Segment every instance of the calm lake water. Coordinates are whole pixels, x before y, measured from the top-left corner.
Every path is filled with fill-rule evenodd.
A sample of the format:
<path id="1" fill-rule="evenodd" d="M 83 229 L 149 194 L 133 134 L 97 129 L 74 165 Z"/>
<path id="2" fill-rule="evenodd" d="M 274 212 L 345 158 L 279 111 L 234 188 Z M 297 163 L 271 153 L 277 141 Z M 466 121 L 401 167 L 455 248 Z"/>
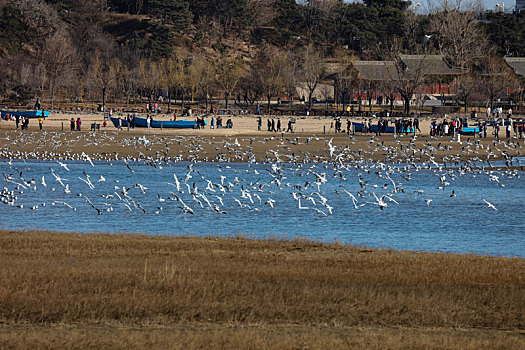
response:
<path id="1" fill-rule="evenodd" d="M 172 163 L 152 166 L 142 162 L 95 162 L 93 167 L 89 162 L 64 162 L 69 171 L 55 161 L 1 161 L 0 187 L 17 195 L 14 205 L 0 204 L 0 228 L 22 230 L 36 229 L 85 233 L 102 232 L 111 233 L 122 232 L 158 235 L 216 235 L 221 236 L 240 234 L 250 237 L 265 238 L 272 236 L 291 238 L 299 236 L 326 242 L 339 241 L 343 243 L 404 250 L 453 252 L 525 257 L 525 190 L 525 179 L 520 172 L 487 171 L 461 172 L 457 170 L 416 169 L 409 166 L 386 166 L 379 164 L 361 164 L 357 170 L 353 164 L 337 169 L 330 165 L 296 164 L 200 163 Z M 386 197 L 382 200 L 388 205 L 381 210 L 373 193 L 379 198 L 390 194 L 393 202 Z M 493 204 L 498 210 L 490 209 L 483 199 Z M 195 213 L 183 212 L 183 203 Z M 356 197 L 357 210 L 349 193 Z M 175 184 L 174 173 L 179 181 L 180 189 Z M 60 177 L 64 187 L 54 176 Z"/>

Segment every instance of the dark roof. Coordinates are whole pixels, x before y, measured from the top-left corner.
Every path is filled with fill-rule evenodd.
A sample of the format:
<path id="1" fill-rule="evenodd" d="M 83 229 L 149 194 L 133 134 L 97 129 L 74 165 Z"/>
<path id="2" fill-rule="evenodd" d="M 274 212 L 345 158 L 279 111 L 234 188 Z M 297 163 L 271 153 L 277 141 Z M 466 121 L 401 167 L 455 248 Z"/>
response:
<path id="1" fill-rule="evenodd" d="M 426 76 L 431 75 L 445 76 L 446 75 L 458 75 L 466 73 L 466 71 L 450 67 L 446 62 L 441 55 L 407 55 L 401 54 L 399 57 L 401 62 L 402 68 L 406 69 L 402 72 L 398 72 L 398 65 L 393 61 L 353 61 L 352 64 L 358 72 L 358 78 L 365 80 L 376 81 L 398 79 L 406 79 L 417 75 L 419 71 Z"/>
<path id="2" fill-rule="evenodd" d="M 505 57 L 504 59 L 509 66 L 513 69 L 516 74 L 523 76 L 525 76 L 525 57 Z"/>
<path id="3" fill-rule="evenodd" d="M 339 62 L 323 62 L 323 67 L 327 76 L 329 76 L 335 74 L 342 71 L 346 68 L 347 64 Z"/>
<path id="4" fill-rule="evenodd" d="M 358 76 L 360 79 L 372 81 L 390 80 L 398 76 L 396 68 L 394 61 L 353 61 L 352 64 L 358 72 Z"/>
<path id="5" fill-rule="evenodd" d="M 415 71 L 419 69 L 423 69 L 426 75 L 458 75 L 466 73 L 466 72 L 456 68 L 450 67 L 444 59 L 442 55 L 407 55 L 401 54 L 400 58 L 403 64 L 407 67 L 408 71 Z"/>

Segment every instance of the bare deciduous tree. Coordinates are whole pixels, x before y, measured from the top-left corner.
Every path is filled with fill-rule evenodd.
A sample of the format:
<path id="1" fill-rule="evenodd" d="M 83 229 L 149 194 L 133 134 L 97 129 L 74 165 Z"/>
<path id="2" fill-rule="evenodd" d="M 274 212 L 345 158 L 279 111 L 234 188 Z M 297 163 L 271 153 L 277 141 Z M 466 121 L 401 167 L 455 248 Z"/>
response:
<path id="1" fill-rule="evenodd" d="M 254 68 L 250 68 L 250 69 L 240 82 L 239 88 L 241 92 L 245 107 L 251 106 L 264 95 L 264 91 L 258 75 Z"/>
<path id="2" fill-rule="evenodd" d="M 119 59 L 114 56 L 114 47 L 108 45 L 100 50 L 95 51 L 95 56 L 92 63 L 91 70 L 91 77 L 98 88 L 101 89 L 102 96 L 102 108 L 105 112 L 107 99 L 108 89 L 110 88 L 115 84 L 119 69 L 120 69 L 122 64 Z"/>
<path id="3" fill-rule="evenodd" d="M 289 103 L 289 111 L 291 115 L 292 109 L 292 104 L 294 97 L 296 93 L 299 74 L 300 61 L 299 57 L 291 52 L 288 52 L 288 64 L 286 67 L 284 74 L 284 90 Z"/>
<path id="4" fill-rule="evenodd" d="M 171 108 L 171 101 L 174 91 L 182 91 L 183 89 L 185 78 L 186 80 L 184 61 L 176 56 L 175 55 L 168 58 L 164 58 L 159 61 L 159 66 L 161 73 L 163 85 L 167 88 L 168 102 L 168 110 L 172 109 Z"/>
<path id="5" fill-rule="evenodd" d="M 340 51 L 336 53 L 336 58 L 343 68 L 334 74 L 333 75 L 334 83 L 337 90 L 335 98 L 336 98 L 338 104 L 342 105 L 344 111 L 348 102 L 347 98 L 351 93 L 353 91 L 354 87 L 358 85 L 358 73 L 352 62 L 358 58 L 349 53 L 345 50 L 346 51 Z"/>
<path id="6" fill-rule="evenodd" d="M 284 90 L 285 84 L 285 74 L 288 62 L 286 53 L 276 48 L 270 47 L 265 47 L 259 51 L 256 57 L 254 67 L 257 73 L 260 83 L 268 104 L 268 112 L 270 112 L 271 104 L 271 99 Z"/>
<path id="7" fill-rule="evenodd" d="M 498 57 L 491 56 L 487 58 L 486 63 L 484 78 L 482 82 L 482 89 L 487 99 L 487 103 L 492 110 L 495 102 L 503 98 L 509 97 L 509 92 L 518 88 L 518 82 L 515 75 L 508 66 Z"/>
<path id="8" fill-rule="evenodd" d="M 42 47 L 40 43 L 44 43 L 45 39 L 52 35 L 57 31 L 59 27 L 63 27 L 63 24 L 59 16 L 53 7 L 42 0 L 18 0 L 14 2 L 23 15 L 22 17 L 29 29 L 27 33 L 36 44 Z"/>
<path id="9" fill-rule="evenodd" d="M 472 99 L 472 98 L 479 89 L 479 82 L 480 78 L 471 74 L 465 74 L 460 76 L 455 80 L 456 86 L 456 94 L 457 102 L 459 103 L 463 102 L 464 108 L 465 113 L 467 113 L 469 105 Z"/>
<path id="10" fill-rule="evenodd" d="M 229 97 L 233 94 L 238 85 L 240 81 L 246 73 L 245 72 L 244 62 L 240 56 L 238 56 L 231 58 L 227 57 L 223 57 L 216 65 L 216 81 L 219 86 L 223 91 L 225 100 L 225 108 L 228 108 Z"/>
<path id="11" fill-rule="evenodd" d="M 275 10 L 273 6 L 273 1 L 269 0 L 247 0 L 247 5 L 248 11 L 255 22 L 254 24 L 258 26 L 264 26 L 269 25 L 272 21 L 275 15 Z"/>
<path id="12" fill-rule="evenodd" d="M 51 97 L 51 108 L 54 107 L 55 94 L 60 80 L 64 75 L 69 67 L 70 69 L 75 56 L 75 48 L 66 32 L 58 31 L 46 40 L 43 52 L 43 61 L 46 67 L 46 70 L 48 74 L 50 97 Z"/>
<path id="13" fill-rule="evenodd" d="M 416 13 L 411 6 L 405 11 L 404 31 L 406 40 L 406 47 L 409 52 L 416 53 L 421 53 L 423 49 L 423 45 L 424 43 L 420 41 L 421 36 L 422 25 L 423 21 L 426 17 L 422 15 Z"/>
<path id="14" fill-rule="evenodd" d="M 194 82 L 197 86 L 205 99 L 206 109 L 207 113 L 209 111 L 210 97 L 213 95 L 216 71 L 214 63 L 209 60 L 204 55 L 194 58 L 191 68 L 191 72 L 192 78 Z"/>
<path id="15" fill-rule="evenodd" d="M 403 59 L 403 55 L 397 54 L 391 56 L 394 62 L 394 66 L 386 65 L 387 71 L 389 76 L 388 79 L 394 88 L 401 96 L 404 102 L 404 110 L 407 117 L 410 113 L 410 101 L 419 88 L 428 81 L 430 69 L 430 62 L 426 59 L 426 55 L 419 56 L 419 59 L 414 60 L 415 62 L 411 67 L 407 66 Z"/>
<path id="16" fill-rule="evenodd" d="M 473 60 L 480 57 L 484 57 L 487 53 L 487 40 L 482 29 L 479 25 L 478 16 L 482 8 L 480 1 L 460 0 L 439 0 L 435 6 L 431 6 L 432 12 L 430 23 L 430 29 L 432 34 L 434 34 L 440 51 L 451 66 L 456 67 L 465 68 L 469 67 Z"/>
<path id="17" fill-rule="evenodd" d="M 308 107 L 311 112 L 312 101 L 312 97 L 313 93 L 321 81 L 326 75 L 323 63 L 323 60 L 320 52 L 315 49 L 310 45 L 305 48 L 303 65 L 302 68 L 302 77 L 306 85 L 308 92 Z"/>

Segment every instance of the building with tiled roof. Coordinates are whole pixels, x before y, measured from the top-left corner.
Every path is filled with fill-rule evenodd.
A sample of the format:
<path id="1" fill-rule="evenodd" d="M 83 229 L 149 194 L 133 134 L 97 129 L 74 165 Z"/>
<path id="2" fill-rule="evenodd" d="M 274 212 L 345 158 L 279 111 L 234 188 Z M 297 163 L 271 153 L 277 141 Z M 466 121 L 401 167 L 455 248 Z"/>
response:
<path id="1" fill-rule="evenodd" d="M 525 77 L 525 57 L 505 57 L 504 59 L 507 64 L 513 69 L 516 74 Z"/>
<path id="2" fill-rule="evenodd" d="M 452 75 L 460 75 L 468 72 L 455 68 L 451 67 L 444 59 L 442 55 L 409 55 L 401 54 L 400 59 L 403 64 L 407 69 L 409 71 L 414 71 L 418 69 L 424 70 L 426 75 L 445 75 L 443 76 Z"/>
<path id="3" fill-rule="evenodd" d="M 380 81 L 402 79 L 408 79 L 418 74 L 423 74 L 426 76 L 459 76 L 468 72 L 449 66 L 442 55 L 408 55 L 400 54 L 400 65 L 393 61 L 353 61 L 352 64 L 357 70 L 359 79 L 370 81 Z"/>
<path id="4" fill-rule="evenodd" d="M 352 64 L 356 71 L 359 79 L 370 81 L 380 81 L 391 80 L 399 77 L 398 76 L 396 66 L 394 61 L 353 61 Z"/>

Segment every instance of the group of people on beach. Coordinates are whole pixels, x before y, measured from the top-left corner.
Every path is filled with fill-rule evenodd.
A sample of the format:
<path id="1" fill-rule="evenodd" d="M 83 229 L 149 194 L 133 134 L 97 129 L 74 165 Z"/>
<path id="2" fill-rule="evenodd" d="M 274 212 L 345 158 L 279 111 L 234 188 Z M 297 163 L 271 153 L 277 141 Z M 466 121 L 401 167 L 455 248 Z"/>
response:
<path id="1" fill-rule="evenodd" d="M 30 118 L 26 116 L 12 115 L 8 114 L 3 118 L 6 120 L 15 120 L 16 129 L 27 130 L 28 130 L 29 126 L 29 120 Z M 39 116 L 38 120 L 39 126 L 39 130 L 41 131 L 43 130 L 43 126 L 44 118 Z"/>
<path id="2" fill-rule="evenodd" d="M 462 119 L 463 118 L 452 118 L 451 120 L 447 120 L 448 115 L 445 115 L 445 119 L 440 123 L 436 123 L 438 122 L 434 120 L 430 126 L 430 136 L 453 136 L 457 134 L 464 126 L 468 128 L 468 122 L 466 118 Z"/>
<path id="3" fill-rule="evenodd" d="M 72 117 L 70 120 L 70 129 L 71 131 L 75 131 L 75 128 L 77 131 L 81 131 L 81 127 L 82 123 L 81 118 L 79 117 L 75 120 L 76 119 Z"/>
<path id="4" fill-rule="evenodd" d="M 368 121 L 364 123 L 363 129 L 363 133 L 375 132 L 376 136 L 381 136 L 381 134 L 386 133 L 389 125 L 394 127 L 393 132 L 397 135 L 414 133 L 415 135 L 416 131 L 421 132 L 419 125 L 419 118 L 399 118 L 378 118 L 375 127 L 372 119 L 368 119 Z M 349 133 L 350 127 L 349 122 L 347 122 L 347 132 Z"/>
<path id="5" fill-rule="evenodd" d="M 511 138 L 513 132 L 516 138 L 523 138 L 525 131 L 525 123 L 522 118 L 519 120 L 510 118 L 505 121 L 503 120 L 494 122 L 493 127 L 493 134 L 496 139 L 499 139 L 499 135 L 500 127 L 504 127 L 505 131 L 505 135 L 507 139 Z M 486 139 L 486 132 L 487 124 L 485 121 L 484 126 L 484 136 Z"/>
<path id="6" fill-rule="evenodd" d="M 227 119 L 225 127 L 223 124 L 222 116 L 217 116 L 216 118 L 212 117 L 210 121 L 210 128 L 213 129 L 229 128 L 233 128 L 233 123 L 231 119 L 232 118 Z M 203 129 L 205 127 L 205 123 L 204 116 L 201 120 L 201 125 Z M 202 128 L 200 127 L 199 126 L 199 118 L 197 118 L 197 123 L 198 127 L 196 128 Z"/>
<path id="7" fill-rule="evenodd" d="M 504 128 L 506 138 L 509 139 L 512 137 L 512 132 L 514 132 L 514 136 L 521 139 L 525 133 L 525 121 L 509 118 L 506 120 L 499 120 L 478 122 L 477 126 L 474 130 L 474 134 L 482 138 L 487 138 L 488 125 L 492 125 L 493 130 L 492 133 L 493 137 L 499 140 L 501 128 Z M 433 121 L 430 126 L 430 136 L 454 136 L 464 131 L 464 128 L 469 126 L 467 118 L 457 118 L 457 117 L 450 120 L 445 119 L 440 123 Z M 499 112 L 495 112 L 497 116 Z"/>
<path id="8" fill-rule="evenodd" d="M 204 129 L 206 124 L 205 118 L 203 117 L 197 117 L 196 122 L 196 128 L 199 129 Z"/>
<path id="9" fill-rule="evenodd" d="M 335 122 L 332 122 L 330 126 L 330 129 L 334 128 L 335 129 L 335 133 L 341 133 L 342 131 L 342 122 L 340 118 L 338 116 L 335 120 Z M 349 124 L 350 122 L 348 118 L 347 123 L 347 134 L 349 130 Z"/>
<path id="10" fill-rule="evenodd" d="M 289 119 L 287 127 L 287 129 L 282 128 L 281 122 L 280 118 L 277 118 L 277 122 L 274 118 L 270 119 L 270 117 L 267 121 L 267 131 L 270 132 L 289 132 L 293 133 L 294 132 L 293 127 L 294 119 Z M 259 116 L 257 119 L 257 125 L 258 131 L 261 131 L 262 127 L 262 117 Z"/>

